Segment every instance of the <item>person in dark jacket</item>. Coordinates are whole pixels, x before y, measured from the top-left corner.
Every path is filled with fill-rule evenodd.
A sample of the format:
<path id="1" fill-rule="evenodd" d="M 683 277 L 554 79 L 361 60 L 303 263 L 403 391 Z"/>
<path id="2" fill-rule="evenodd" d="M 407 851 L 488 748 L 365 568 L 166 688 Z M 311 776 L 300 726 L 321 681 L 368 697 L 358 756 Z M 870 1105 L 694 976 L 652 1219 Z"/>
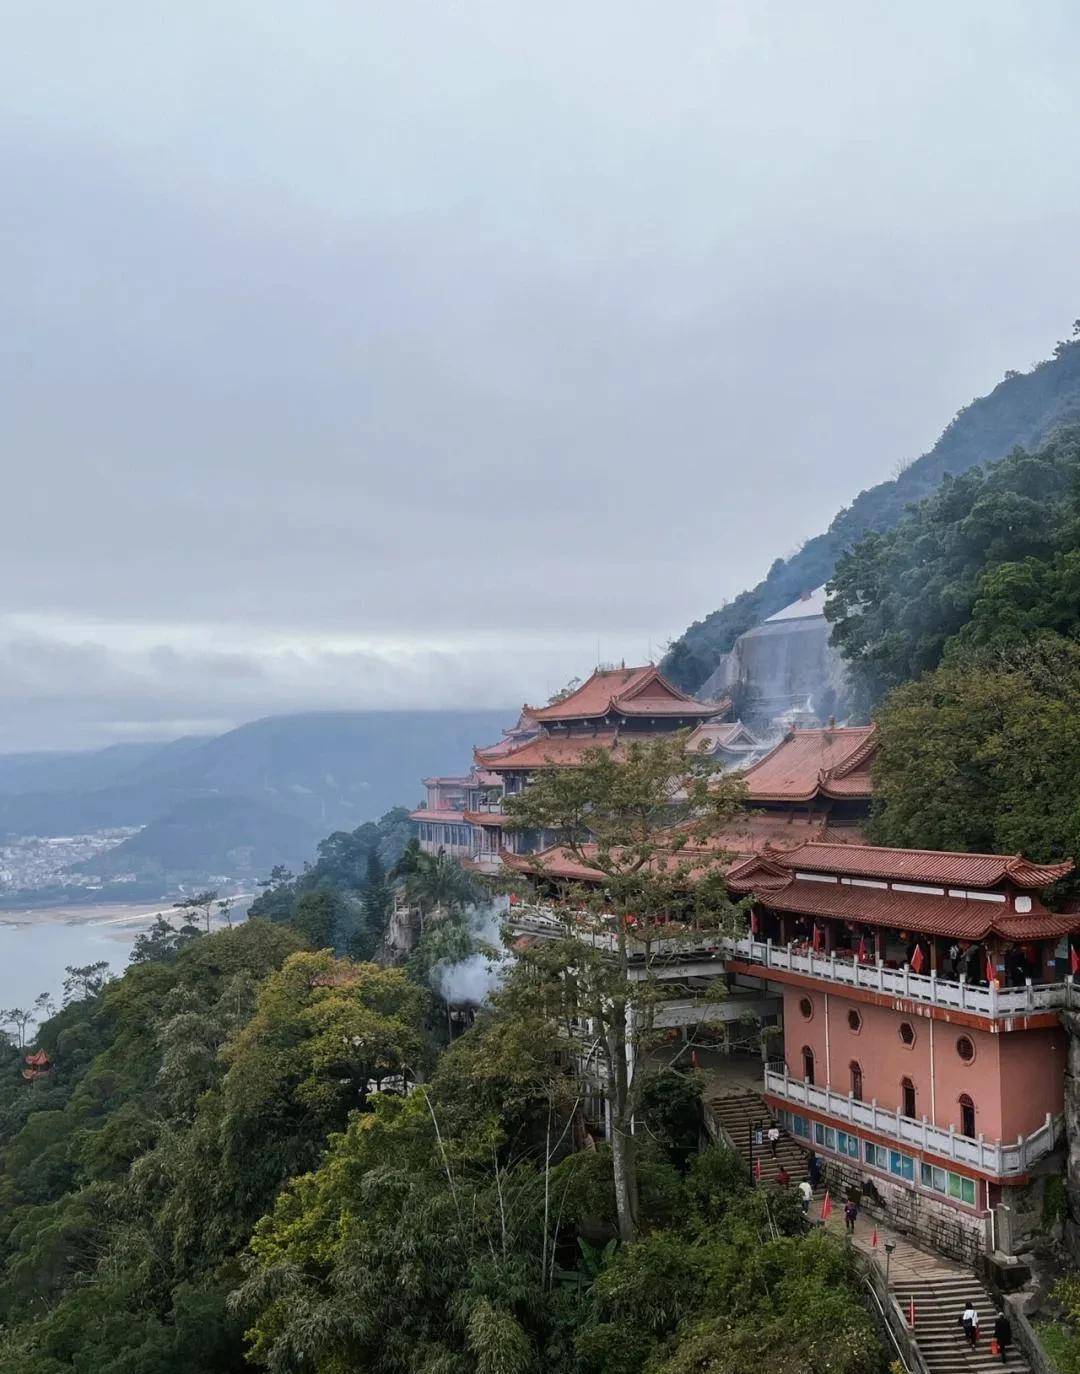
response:
<path id="1" fill-rule="evenodd" d="M 1012 1342 L 1012 1336 L 1011 1323 L 1005 1311 L 1001 1309 L 996 1318 L 993 1331 L 994 1338 L 997 1343 L 1002 1364 L 1006 1364 L 1007 1356 L 1007 1351 Z"/>

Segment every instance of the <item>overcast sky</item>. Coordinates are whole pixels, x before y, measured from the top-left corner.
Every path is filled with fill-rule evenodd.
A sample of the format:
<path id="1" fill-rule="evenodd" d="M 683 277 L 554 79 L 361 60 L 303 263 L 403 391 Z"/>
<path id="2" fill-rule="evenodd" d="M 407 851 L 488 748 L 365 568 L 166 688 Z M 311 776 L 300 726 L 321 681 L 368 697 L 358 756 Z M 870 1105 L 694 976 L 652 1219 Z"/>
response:
<path id="1" fill-rule="evenodd" d="M 1080 312 L 1080 9 L 1073 0 L 544 0 L 230 0 L 0 1 L 0 435 L 4 464 L 0 589 L 0 749 L 78 746 L 222 727 L 269 712 L 322 706 L 495 705 L 542 697 L 601 658 L 641 660 L 825 526 L 841 504 L 929 446 L 960 405 L 1048 353 Z"/>

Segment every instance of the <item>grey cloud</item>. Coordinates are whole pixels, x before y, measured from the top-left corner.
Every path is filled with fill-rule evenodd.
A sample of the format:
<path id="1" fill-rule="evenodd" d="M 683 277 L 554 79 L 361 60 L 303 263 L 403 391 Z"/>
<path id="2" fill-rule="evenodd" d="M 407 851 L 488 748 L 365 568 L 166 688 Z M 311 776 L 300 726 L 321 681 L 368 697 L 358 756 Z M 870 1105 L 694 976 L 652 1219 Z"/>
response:
<path id="1" fill-rule="evenodd" d="M 3 460 L 0 614 L 94 625 L 85 643 L 10 647 L 4 658 L 43 739 L 86 713 L 81 739 L 131 721 L 220 718 L 349 696 L 369 705 L 394 694 L 453 705 L 512 687 L 514 700 L 595 655 L 638 657 L 758 577 L 862 489 L 929 445 L 960 404 L 1046 352 L 1077 312 L 1080 292 L 1080 153 L 1073 62 L 1080 26 L 1074 5 L 982 0 L 886 7 L 836 0 L 810 7 L 763 0 L 525 5 L 514 0 L 394 7 L 316 0 L 300 8 L 242 0 L 223 13 L 114 0 L 85 11 L 44 0 L 9 15 L 0 63 L 0 450 Z M 420 669 L 402 652 L 342 664 L 331 646 L 344 639 L 410 645 Z M 155 645 L 130 650 L 132 628 L 150 624 Z M 510 653 L 474 647 L 483 637 L 514 636 Z M 304 644 L 294 662 L 278 645 Z"/>

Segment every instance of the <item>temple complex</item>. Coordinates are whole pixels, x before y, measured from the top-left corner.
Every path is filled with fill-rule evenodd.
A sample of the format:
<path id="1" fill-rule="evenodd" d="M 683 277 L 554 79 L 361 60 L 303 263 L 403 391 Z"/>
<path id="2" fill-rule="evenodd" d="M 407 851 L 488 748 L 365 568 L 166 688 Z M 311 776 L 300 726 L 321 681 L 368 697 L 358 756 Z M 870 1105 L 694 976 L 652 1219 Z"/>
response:
<path id="1" fill-rule="evenodd" d="M 475 749 L 472 772 L 460 778 L 427 778 L 427 804 L 410 815 L 418 825 L 421 847 L 427 852 L 447 852 L 480 871 L 499 872 L 503 854 L 525 854 L 549 846 L 554 836 L 507 831 L 502 799 L 526 787 L 535 770 L 575 765 L 590 748 L 618 750 L 629 740 L 646 738 L 683 729 L 701 729 L 719 720 L 730 709 L 728 701 L 699 702 L 672 686 L 653 664 L 630 668 L 598 669 L 574 690 L 544 707 L 525 706 L 516 725 L 496 744 Z M 754 737 L 733 732 L 725 737 L 736 752 L 750 747 Z M 699 734 L 697 747 L 718 748 L 716 741 Z"/>

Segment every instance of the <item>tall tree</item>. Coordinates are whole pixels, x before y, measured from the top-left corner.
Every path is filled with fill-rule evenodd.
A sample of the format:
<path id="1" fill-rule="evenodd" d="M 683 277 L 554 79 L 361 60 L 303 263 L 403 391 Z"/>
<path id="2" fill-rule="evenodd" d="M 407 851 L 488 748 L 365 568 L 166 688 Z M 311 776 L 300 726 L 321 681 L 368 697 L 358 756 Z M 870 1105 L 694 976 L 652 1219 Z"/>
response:
<path id="1" fill-rule="evenodd" d="M 632 1241 L 638 1228 L 637 1173 L 632 1125 L 645 1084 L 640 1058 L 654 1036 L 655 1007 L 665 993 L 655 974 L 655 961 L 676 933 L 733 930 L 742 925 L 741 913 L 728 901 L 719 869 L 727 857 L 716 839 L 742 806 L 745 790 L 741 781 L 723 777 L 713 761 L 686 752 L 684 733 L 628 743 L 619 753 L 598 748 L 586 751 L 579 766 L 543 769 L 524 792 L 506 800 L 512 828 L 555 832 L 567 854 L 602 876 L 601 886 L 568 892 L 574 908 L 564 922 L 562 938 L 525 952 L 522 961 L 528 975 L 514 981 L 522 997 L 548 1005 L 555 1034 L 572 1035 L 584 1016 L 598 1041 L 609 1119 L 620 1236 Z"/>

